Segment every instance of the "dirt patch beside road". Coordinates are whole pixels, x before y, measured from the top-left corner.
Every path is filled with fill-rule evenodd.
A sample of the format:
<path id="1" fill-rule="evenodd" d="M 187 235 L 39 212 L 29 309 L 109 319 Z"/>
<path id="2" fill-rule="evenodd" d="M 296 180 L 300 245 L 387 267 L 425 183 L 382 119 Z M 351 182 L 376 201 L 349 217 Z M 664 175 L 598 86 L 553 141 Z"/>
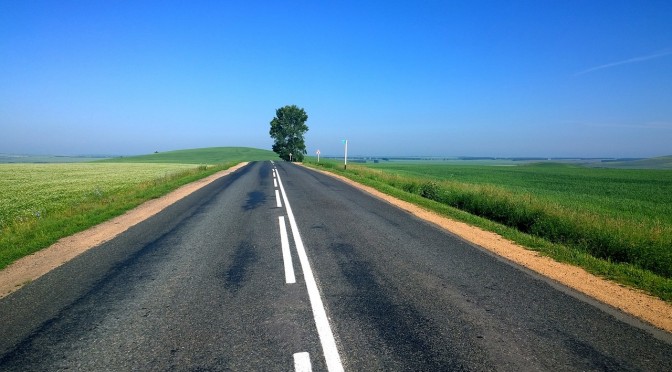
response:
<path id="1" fill-rule="evenodd" d="M 124 214 L 79 233 L 61 239 L 49 247 L 18 260 L 0 271 L 0 299 L 17 290 L 25 284 L 38 278 L 82 253 L 111 239 L 135 225 L 158 213 L 175 202 L 218 179 L 231 173 L 248 164 L 244 162 L 225 170 L 221 171 L 200 180 L 185 185 L 162 197 L 148 201 Z"/>
<path id="2" fill-rule="evenodd" d="M 403 201 L 381 192 L 371 187 L 357 183 L 345 177 L 328 172 L 309 168 L 340 180 L 390 203 L 413 214 L 487 250 L 584 294 L 603 303 L 627 313 L 668 332 L 672 332 L 672 306 L 664 301 L 631 288 L 626 287 L 591 274 L 583 269 L 572 265 L 561 263 L 523 247 L 496 234 L 464 223 L 453 220 L 422 208 L 409 202 Z"/>

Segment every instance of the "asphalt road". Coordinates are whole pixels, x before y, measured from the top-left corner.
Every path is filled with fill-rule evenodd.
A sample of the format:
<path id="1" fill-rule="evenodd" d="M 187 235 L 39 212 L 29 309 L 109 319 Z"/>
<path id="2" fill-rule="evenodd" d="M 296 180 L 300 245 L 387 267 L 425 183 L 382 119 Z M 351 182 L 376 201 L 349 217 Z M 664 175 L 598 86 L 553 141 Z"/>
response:
<path id="1" fill-rule="evenodd" d="M 57 370 L 190 370 L 285 371 L 298 370 L 403 371 L 501 370 L 505 371 L 618 370 L 672 371 L 672 337 L 497 257 L 411 215 L 336 180 L 292 164 L 263 162 L 252 164 L 201 189 L 116 238 L 89 251 L 0 301 L 0 371 Z"/>

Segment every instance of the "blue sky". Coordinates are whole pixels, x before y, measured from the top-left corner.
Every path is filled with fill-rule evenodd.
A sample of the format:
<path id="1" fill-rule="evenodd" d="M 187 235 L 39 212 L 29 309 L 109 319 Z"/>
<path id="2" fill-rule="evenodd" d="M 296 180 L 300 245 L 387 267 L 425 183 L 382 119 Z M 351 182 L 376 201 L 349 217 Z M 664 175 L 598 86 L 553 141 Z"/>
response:
<path id="1" fill-rule="evenodd" d="M 305 109 L 309 117 L 306 138 L 309 153 L 341 154 L 343 138 L 348 138 L 350 155 L 646 157 L 672 155 L 672 1 L 660 1 L 320 1 L 40 1 L 0 0 L 0 153 L 65 154 L 138 154 L 176 149 L 218 146 L 246 146 L 270 149 L 269 124 L 277 108 L 293 103 Z"/>

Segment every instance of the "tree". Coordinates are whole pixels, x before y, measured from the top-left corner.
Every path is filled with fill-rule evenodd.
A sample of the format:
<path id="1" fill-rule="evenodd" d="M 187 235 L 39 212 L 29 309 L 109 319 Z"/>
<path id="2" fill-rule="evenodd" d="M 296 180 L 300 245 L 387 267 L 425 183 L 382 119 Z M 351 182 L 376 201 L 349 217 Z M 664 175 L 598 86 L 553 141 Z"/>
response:
<path id="1" fill-rule="evenodd" d="M 272 149 L 284 160 L 290 160 L 290 153 L 292 161 L 302 161 L 304 157 L 307 153 L 304 138 L 304 133 L 308 131 L 308 127 L 305 123 L 308 117 L 303 108 L 300 108 L 295 105 L 288 105 L 276 110 L 276 115 L 270 123 L 270 136 L 275 140 Z"/>

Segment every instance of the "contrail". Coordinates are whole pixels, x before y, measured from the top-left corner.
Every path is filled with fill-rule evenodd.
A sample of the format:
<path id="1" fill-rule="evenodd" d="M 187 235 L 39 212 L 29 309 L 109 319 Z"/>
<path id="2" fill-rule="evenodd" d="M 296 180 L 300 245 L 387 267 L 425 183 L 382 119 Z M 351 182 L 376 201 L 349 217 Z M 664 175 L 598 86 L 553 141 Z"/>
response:
<path id="1" fill-rule="evenodd" d="M 621 61 L 606 64 L 598 66 L 576 73 L 575 76 L 577 76 L 592 72 L 603 69 L 626 64 L 641 62 L 670 55 L 672 54 L 672 50 L 668 49 L 661 51 L 654 54 L 643 56 L 633 58 Z"/>

